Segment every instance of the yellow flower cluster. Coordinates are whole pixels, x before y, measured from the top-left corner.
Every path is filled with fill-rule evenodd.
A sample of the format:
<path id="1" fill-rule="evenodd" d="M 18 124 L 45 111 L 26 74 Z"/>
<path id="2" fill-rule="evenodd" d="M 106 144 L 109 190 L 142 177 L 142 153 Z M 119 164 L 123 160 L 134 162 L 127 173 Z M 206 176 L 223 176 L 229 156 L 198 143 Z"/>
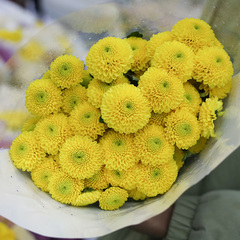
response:
<path id="1" fill-rule="evenodd" d="M 201 19 L 183 19 L 175 24 L 171 31 L 155 34 L 148 40 L 133 36 L 123 39 L 112 37 L 107 37 L 100 40 L 91 47 L 86 58 L 86 65 L 77 57 L 70 55 L 59 56 L 51 63 L 50 68 L 43 76 L 30 84 L 26 92 L 26 107 L 33 116 L 27 120 L 22 128 L 22 133 L 13 141 L 10 151 L 11 159 L 16 167 L 25 171 L 30 171 L 32 179 L 36 186 L 51 195 L 55 200 L 75 206 L 86 206 L 99 202 L 99 207 L 104 210 L 115 210 L 122 206 L 128 199 L 141 200 L 162 194 L 169 190 L 177 178 L 179 170 L 183 165 L 187 156 L 199 153 L 204 147 L 208 139 L 215 136 L 214 129 L 214 121 L 222 114 L 223 100 L 231 90 L 232 64 L 229 57 L 215 36 L 210 26 Z"/>

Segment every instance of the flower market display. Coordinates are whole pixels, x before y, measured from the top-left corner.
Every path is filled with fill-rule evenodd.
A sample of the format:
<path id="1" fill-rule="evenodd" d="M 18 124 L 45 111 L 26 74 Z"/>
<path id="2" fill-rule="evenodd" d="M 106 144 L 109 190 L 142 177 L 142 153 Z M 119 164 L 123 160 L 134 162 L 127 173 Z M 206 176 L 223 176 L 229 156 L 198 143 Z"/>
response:
<path id="1" fill-rule="evenodd" d="M 123 39 L 111 36 L 103 38 L 91 46 L 84 63 L 78 57 L 68 54 L 59 56 L 50 64 L 49 69 L 44 75 L 32 81 L 26 91 L 25 105 L 31 117 L 24 122 L 21 134 L 14 140 L 10 149 L 10 157 L 16 168 L 29 172 L 35 185 L 43 191 L 50 194 L 52 198 L 62 203 L 78 207 L 90 205 L 97 206 L 104 210 L 115 210 L 121 208 L 127 200 L 140 201 L 166 193 L 176 180 L 179 172 L 189 155 L 199 153 L 204 147 L 209 138 L 215 137 L 214 121 L 223 114 L 223 99 L 230 93 L 233 70 L 230 58 L 208 24 L 201 19 L 187 18 L 176 23 L 171 30 L 155 34 L 148 40 L 138 34 L 132 34 Z"/>

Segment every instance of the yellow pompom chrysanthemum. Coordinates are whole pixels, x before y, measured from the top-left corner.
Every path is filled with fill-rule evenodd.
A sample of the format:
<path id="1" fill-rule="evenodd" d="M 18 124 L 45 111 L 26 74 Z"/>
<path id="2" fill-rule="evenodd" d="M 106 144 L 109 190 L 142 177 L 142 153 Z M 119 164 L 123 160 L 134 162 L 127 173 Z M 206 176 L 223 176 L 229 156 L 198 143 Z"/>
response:
<path id="1" fill-rule="evenodd" d="M 188 151 L 190 151 L 192 153 L 196 154 L 201 152 L 205 146 L 207 141 L 207 139 L 203 137 L 200 137 L 196 144 L 189 148 Z"/>
<path id="2" fill-rule="evenodd" d="M 63 88 L 62 89 L 66 88 L 70 88 L 71 86 L 75 86 L 79 83 L 83 81 L 82 76 L 83 78 L 84 70 L 84 65 L 82 61 L 78 58 L 72 55 L 63 55 L 58 57 L 51 63 L 50 68 L 50 72 L 52 81 L 59 87 Z"/>
<path id="3" fill-rule="evenodd" d="M 137 185 L 137 189 L 144 194 L 149 197 L 154 197 L 158 195 L 158 194 L 162 194 L 169 190 L 172 185 L 175 181 L 177 177 L 178 173 L 178 168 L 175 161 L 174 160 L 170 160 L 170 161 L 162 165 L 150 166 L 146 166 L 142 164 L 140 164 L 137 170 L 136 179 Z"/>
<path id="4" fill-rule="evenodd" d="M 90 73 L 96 78 L 105 82 L 109 83 L 114 80 L 122 74 L 127 72 L 131 67 L 133 60 L 133 53 L 131 48 L 129 44 L 124 40 L 119 38 L 113 37 L 107 37 L 102 39 L 101 39 L 91 47 L 86 58 L 86 64 L 88 68 Z"/>
<path id="5" fill-rule="evenodd" d="M 110 170 L 106 168 L 105 167 L 106 177 L 111 186 L 120 187 L 121 187 L 127 190 L 131 190 L 136 188 L 136 173 L 137 165 L 135 165 L 125 170 Z"/>
<path id="6" fill-rule="evenodd" d="M 147 53 L 147 47 L 146 49 L 147 44 L 147 40 L 137 37 L 130 37 L 125 39 L 130 45 L 133 51 L 133 62 L 131 66 L 131 71 L 135 72 L 144 71 L 146 70 L 149 65 L 149 59 Z"/>
<path id="7" fill-rule="evenodd" d="M 184 96 L 183 101 L 180 106 L 182 108 L 187 107 L 190 111 L 196 115 L 199 111 L 200 105 L 202 102 L 202 100 L 198 91 L 193 85 L 188 82 L 186 84 L 185 82 L 183 86 L 184 88 Z"/>
<path id="8" fill-rule="evenodd" d="M 136 152 L 132 143 L 134 138 L 133 134 L 122 134 L 117 132 L 113 130 L 109 130 L 102 138 L 100 143 L 101 143 L 102 148 L 103 152 L 103 161 L 106 167 L 107 168 L 111 170 L 117 169 L 118 170 L 123 170 L 127 169 L 135 164 L 139 160 L 136 156 Z"/>
<path id="9" fill-rule="evenodd" d="M 89 84 L 92 80 L 93 78 L 90 73 L 88 69 L 86 69 L 85 71 L 84 69 L 83 79 L 82 77 L 83 80 L 80 84 L 87 89 Z"/>
<path id="10" fill-rule="evenodd" d="M 214 98 L 209 98 L 204 102 L 202 104 L 200 108 L 199 115 L 199 120 L 202 127 L 202 129 L 201 136 L 207 138 L 207 139 L 210 137 L 215 137 L 214 129 L 214 125 L 213 121 L 217 119 L 217 117 L 216 112 L 220 112 L 222 110 L 223 102 L 216 97 Z"/>
<path id="11" fill-rule="evenodd" d="M 18 169 L 22 169 L 24 171 L 32 171 L 37 164 L 44 158 L 45 154 L 45 153 L 38 143 L 33 132 L 23 132 L 13 140 L 12 144 L 10 148 L 10 156 L 13 163 Z"/>
<path id="12" fill-rule="evenodd" d="M 102 193 L 99 199 L 99 205 L 101 209 L 106 210 L 114 210 L 118 209 L 127 201 L 128 197 L 128 192 L 125 190 L 121 188 L 117 187 L 111 187 L 102 192 Z"/>
<path id="13" fill-rule="evenodd" d="M 183 162 L 184 155 L 184 151 L 175 146 L 175 151 L 173 157 L 174 161 L 175 160 L 178 167 L 178 171 L 184 164 L 184 160 Z"/>
<path id="14" fill-rule="evenodd" d="M 151 109 L 149 103 L 145 97 L 144 97 L 139 88 L 129 84 L 120 84 L 112 87 L 103 95 L 101 110 L 103 119 L 109 127 L 121 133 L 133 133 L 145 126 L 148 122 L 151 115 Z"/>
<path id="15" fill-rule="evenodd" d="M 86 89 L 82 86 L 80 85 L 75 86 L 71 87 L 68 89 L 63 90 L 62 96 L 62 100 L 63 104 L 62 105 L 62 109 L 65 113 L 70 114 L 71 112 L 77 105 L 82 103 L 88 99 L 87 97 L 87 93 Z"/>
<path id="16" fill-rule="evenodd" d="M 37 116 L 33 116 L 31 117 L 25 121 L 21 129 L 21 132 L 28 131 L 33 131 L 35 129 L 36 125 L 41 118 Z"/>
<path id="17" fill-rule="evenodd" d="M 172 28 L 171 32 L 173 36 L 173 38 L 183 43 L 192 48 L 192 49 L 195 53 L 200 49 L 201 49 L 205 46 L 213 46 L 215 43 L 215 36 L 212 29 L 211 30 L 211 26 L 204 21 L 200 19 L 189 18 L 185 18 L 185 19 L 178 21 Z"/>
<path id="18" fill-rule="evenodd" d="M 172 144 L 176 144 L 177 148 L 187 149 L 192 146 L 196 144 L 198 139 L 200 138 L 201 129 L 200 125 L 196 116 L 186 109 L 181 109 L 176 111 L 169 114 L 166 118 L 165 126 L 166 137 L 168 141 Z"/>
<path id="19" fill-rule="evenodd" d="M 76 135 L 68 139 L 67 139 L 60 150 L 59 157 L 59 163 L 62 168 L 64 172 L 68 173 L 71 177 L 81 179 L 89 178 L 91 177 L 100 170 L 103 163 L 102 156 L 102 151 L 99 144 L 95 141 L 92 141 L 90 138 Z"/>
<path id="20" fill-rule="evenodd" d="M 144 200 L 148 197 L 143 193 L 138 190 L 136 189 L 138 188 L 134 189 L 129 191 L 128 190 L 129 198 L 133 198 L 135 201 Z"/>
<path id="21" fill-rule="evenodd" d="M 158 34 L 153 34 L 150 39 L 147 43 L 147 54 L 150 59 L 152 59 L 154 55 L 157 48 L 158 47 L 165 42 L 170 41 L 172 41 L 172 36 L 171 32 L 167 31 L 163 31 L 165 32 L 156 33 Z"/>
<path id="22" fill-rule="evenodd" d="M 151 62 L 151 67 L 161 68 L 165 69 L 167 72 L 172 74 L 178 77 L 182 82 L 186 82 L 187 80 L 191 79 L 192 75 L 194 60 L 194 54 L 190 47 L 187 46 L 177 41 L 173 41 L 169 42 L 166 42 L 161 45 L 157 48 L 153 58 Z"/>
<path id="23" fill-rule="evenodd" d="M 34 40 L 30 41 L 21 48 L 19 50 L 19 55 L 24 59 L 28 61 L 38 61 L 44 54 L 45 50 L 43 46 L 43 45 L 38 42 Z"/>
<path id="24" fill-rule="evenodd" d="M 230 92 L 232 88 L 232 77 L 230 77 L 226 84 L 224 86 L 220 87 L 215 87 L 211 89 L 209 89 L 209 97 L 212 98 L 217 97 L 219 99 L 223 99 L 227 97 L 227 96 Z"/>
<path id="25" fill-rule="evenodd" d="M 14 231 L 3 222 L 0 222 L 0 239 L 3 240 L 16 240 L 16 236 Z"/>
<path id="26" fill-rule="evenodd" d="M 195 59 L 193 74 L 193 77 L 196 81 L 201 82 L 207 85 L 211 88 L 218 87 L 222 87 L 227 84 L 227 83 L 232 76 L 233 74 L 233 68 L 232 63 L 229 56 L 224 49 L 217 47 L 205 47 L 197 52 Z"/>
<path id="27" fill-rule="evenodd" d="M 55 113 L 59 111 L 62 103 L 61 90 L 49 79 L 38 79 L 34 81 L 33 81 L 28 87 L 26 91 L 25 102 L 26 107 L 29 111 L 31 114 L 39 116 L 46 116 L 50 114 Z"/>
<path id="28" fill-rule="evenodd" d="M 109 182 L 107 180 L 106 175 L 105 168 L 103 165 L 100 170 L 91 177 L 85 179 L 85 186 L 88 188 L 96 189 L 97 190 L 101 190 L 105 189 L 109 186 Z"/>
<path id="29" fill-rule="evenodd" d="M 88 100 L 91 104 L 97 108 L 100 108 L 102 103 L 103 94 L 113 86 L 123 83 L 129 83 L 129 80 L 124 76 L 122 75 L 110 83 L 107 83 L 100 80 L 94 78 L 90 83 L 88 86 L 87 92 Z"/>
<path id="30" fill-rule="evenodd" d="M 74 202 L 70 203 L 74 206 L 85 206 L 90 205 L 98 201 L 101 195 L 101 191 L 97 190 L 93 190 L 95 191 L 88 191 L 80 193 Z"/>
<path id="31" fill-rule="evenodd" d="M 154 112 L 163 113 L 161 112 L 167 113 L 174 109 L 178 107 L 183 100 L 184 93 L 183 84 L 178 78 L 174 76 L 167 73 L 164 69 L 160 69 L 151 67 L 141 76 L 138 86 L 143 94 L 148 100 Z"/>
<path id="32" fill-rule="evenodd" d="M 158 125 L 152 124 L 153 125 L 148 125 L 141 130 L 136 133 L 135 136 L 134 141 L 134 145 L 136 148 L 138 157 L 144 165 L 149 165 L 153 166 L 166 163 L 167 162 L 173 159 L 174 150 L 174 146 L 168 143 L 168 142 L 165 137 L 164 127 Z"/>
<path id="33" fill-rule="evenodd" d="M 50 181 L 51 176 L 55 173 L 53 172 L 59 171 L 59 167 L 57 163 L 51 157 L 49 158 L 44 158 L 42 162 L 41 160 L 41 163 L 36 165 L 36 166 L 31 172 L 31 176 L 33 181 L 35 185 L 43 191 L 46 192 L 48 192 L 48 185 Z"/>
<path id="34" fill-rule="evenodd" d="M 99 117 L 100 119 L 101 114 L 100 110 L 96 108 L 91 104 L 86 101 L 81 104 L 80 104 L 72 111 L 70 116 L 69 119 L 70 125 L 72 129 L 75 133 L 76 134 L 84 136 L 88 136 L 95 140 L 96 138 L 97 140 L 98 135 L 103 135 L 104 132 L 106 127 L 104 123 L 99 122 Z"/>
<path id="35" fill-rule="evenodd" d="M 84 185 L 83 180 L 74 179 L 63 172 L 56 172 L 51 176 L 50 181 L 48 187 L 50 195 L 51 193 L 52 198 L 62 203 L 66 204 L 70 204 L 75 202 L 78 196 L 84 188 Z"/>
<path id="36" fill-rule="evenodd" d="M 69 122 L 68 117 L 61 113 L 59 114 L 55 114 L 48 117 L 44 118 L 37 123 L 34 132 L 36 136 L 36 138 L 39 142 L 40 146 L 46 151 L 46 153 L 54 155 L 57 154 L 60 149 L 62 145 L 66 140 L 67 139 L 73 135 L 73 133 L 69 125 Z"/>

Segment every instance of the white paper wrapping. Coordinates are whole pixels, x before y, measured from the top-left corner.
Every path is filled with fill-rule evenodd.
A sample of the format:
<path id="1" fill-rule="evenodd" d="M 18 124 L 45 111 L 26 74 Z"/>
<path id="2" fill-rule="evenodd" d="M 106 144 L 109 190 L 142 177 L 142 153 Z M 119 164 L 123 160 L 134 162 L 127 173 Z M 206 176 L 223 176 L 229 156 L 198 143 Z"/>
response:
<path id="1" fill-rule="evenodd" d="M 208 174 L 216 167 L 231 153 L 240 145 L 240 115 L 239 111 L 240 99 L 240 75 L 237 75 L 233 78 L 231 94 L 224 101 L 225 114 L 216 121 L 216 133 L 217 137 L 210 140 L 204 150 L 190 162 L 184 166 L 177 180 L 169 191 L 163 195 L 155 198 L 148 199 L 143 202 L 128 202 L 118 210 L 112 211 L 104 211 L 99 208 L 94 206 L 86 207 L 73 207 L 62 204 L 54 200 L 47 194 L 38 189 L 33 183 L 28 173 L 20 171 L 14 167 L 10 159 L 8 150 L 4 150 L 0 151 L 0 215 L 4 216 L 20 226 L 31 231 L 47 236 L 65 238 L 86 238 L 102 236 L 124 227 L 142 222 L 164 211 L 178 199 L 181 194 Z M 108 14 L 102 10 L 103 15 L 94 8 L 94 13 L 100 20 L 104 16 L 108 18 L 106 24 L 97 23 L 93 26 L 91 20 L 84 18 L 77 18 L 78 14 L 73 15 L 62 20 L 67 27 L 71 26 L 74 33 L 81 32 L 80 36 L 72 38 L 71 46 L 75 44 L 76 47 L 73 54 L 75 54 L 84 60 L 85 55 L 93 41 L 104 36 L 107 29 L 110 29 L 109 34 L 116 34 L 120 35 L 125 34 L 130 31 L 130 20 L 127 25 L 116 24 L 113 29 L 110 25 L 122 18 L 119 6 L 111 5 L 111 9 L 115 9 L 114 16 Z M 5 83 L 11 81 L 17 85 L 19 79 L 21 80 L 20 87 L 23 91 L 23 96 L 14 98 L 14 94 L 9 97 L 9 101 L 16 101 L 16 108 L 22 108 L 20 99 L 24 98 L 24 91 L 29 82 L 46 71 L 46 67 L 43 63 L 33 73 L 32 78 L 24 78 L 24 74 L 27 70 L 27 63 L 19 61 L 18 55 L 11 60 L 16 62 L 17 68 L 23 67 L 21 71 L 16 74 L 4 74 L 9 78 L 4 80 Z M 135 17 L 131 17 L 131 22 L 138 30 L 140 25 L 144 28 L 148 30 L 148 34 L 168 28 L 178 19 L 162 14 L 160 18 L 158 29 L 149 28 L 150 25 L 156 28 L 156 24 L 142 22 L 138 25 L 139 19 Z M 94 32 L 96 24 L 100 24 L 98 28 L 97 35 L 86 35 L 86 29 Z M 56 52 L 48 52 L 49 59 L 55 56 Z M 156 14 L 151 14 L 156 23 L 159 19 Z M 84 16 L 88 16 L 91 12 L 84 11 Z M 145 16 L 139 16 L 135 9 L 135 16 L 147 18 Z M 48 44 L 54 49 L 54 43 Z M 49 28 L 47 33 L 51 32 L 51 28 Z M 164 16 L 167 22 L 163 21 Z M 113 22 L 108 22 L 113 18 Z M 9 71 L 14 73 L 14 69 Z M 129 11 L 133 9 L 126 8 Z M 125 10 L 124 14 L 128 15 Z M 84 28 L 80 27 L 84 24 Z"/>

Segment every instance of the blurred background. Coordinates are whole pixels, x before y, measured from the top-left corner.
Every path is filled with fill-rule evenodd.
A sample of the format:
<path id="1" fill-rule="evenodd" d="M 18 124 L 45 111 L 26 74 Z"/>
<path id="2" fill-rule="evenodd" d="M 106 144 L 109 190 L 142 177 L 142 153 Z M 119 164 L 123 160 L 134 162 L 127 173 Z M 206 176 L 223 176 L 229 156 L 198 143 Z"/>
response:
<path id="1" fill-rule="evenodd" d="M 240 65 L 240 16 L 239 18 L 240 5 L 239 0 L 231 0 L 227 1 L 219 0 L 155 0 L 153 5 L 148 5 L 148 0 L 117 0 L 113 1 L 103 0 L 69 0 L 65 1 L 53 0 L 0 0 L 0 100 L 0 149 L 8 149 L 12 141 L 17 135 L 21 125 L 26 120 L 26 113 L 21 111 L 12 112 L 8 109 L 13 109 L 8 100 L 9 96 L 9 89 L 1 84 L 4 80 L 4 75 L 9 75 L 8 69 L 6 65 L 11 68 L 18 67 L 15 62 L 10 60 L 15 53 L 24 46 L 35 36 L 42 30 L 46 28 L 57 20 L 67 15 L 76 11 L 86 9 L 94 5 L 115 2 L 122 4 L 126 3 L 141 14 L 141 18 L 147 12 L 146 16 L 152 13 L 156 17 L 162 15 L 161 24 L 166 23 L 166 26 L 172 25 L 177 21 L 186 17 L 192 16 L 203 19 L 211 25 L 217 37 L 222 43 L 233 61 L 235 74 L 239 73 Z M 55 239 L 31 233 L 4 218 L 0 217 L 0 240 L 46 240 Z M 67 41 L 68 39 L 62 38 L 62 35 L 55 35 L 49 40 L 46 33 L 44 39 L 40 39 L 40 42 L 51 41 L 59 47 L 52 54 L 53 58 L 64 48 L 65 52 L 69 51 Z M 25 59 L 28 65 L 36 60 L 36 56 L 41 55 L 41 49 L 36 42 L 32 42 L 32 45 L 22 51 L 22 55 Z M 15 98 L 22 94 L 22 91 L 17 91 L 21 88 L 15 84 L 14 93 Z M 28 73 L 31 79 L 31 68 L 34 69 L 34 65 L 28 68 L 28 72 L 24 74 L 25 78 Z M 91 22 L 87 14 L 82 16 L 86 23 Z M 43 56 L 46 62 L 50 61 L 47 55 Z M 17 72 L 18 76 L 22 75 L 22 69 L 17 69 L 21 72 Z M 161 4 L 168 8 L 161 11 Z M 116 14 L 114 8 L 111 7 L 112 15 Z M 57 33 L 63 33 L 59 27 Z M 143 6 L 144 2 L 144 8 L 137 9 Z M 154 21 L 149 23 L 154 25 Z M 98 11 L 94 12 L 97 16 Z"/>

